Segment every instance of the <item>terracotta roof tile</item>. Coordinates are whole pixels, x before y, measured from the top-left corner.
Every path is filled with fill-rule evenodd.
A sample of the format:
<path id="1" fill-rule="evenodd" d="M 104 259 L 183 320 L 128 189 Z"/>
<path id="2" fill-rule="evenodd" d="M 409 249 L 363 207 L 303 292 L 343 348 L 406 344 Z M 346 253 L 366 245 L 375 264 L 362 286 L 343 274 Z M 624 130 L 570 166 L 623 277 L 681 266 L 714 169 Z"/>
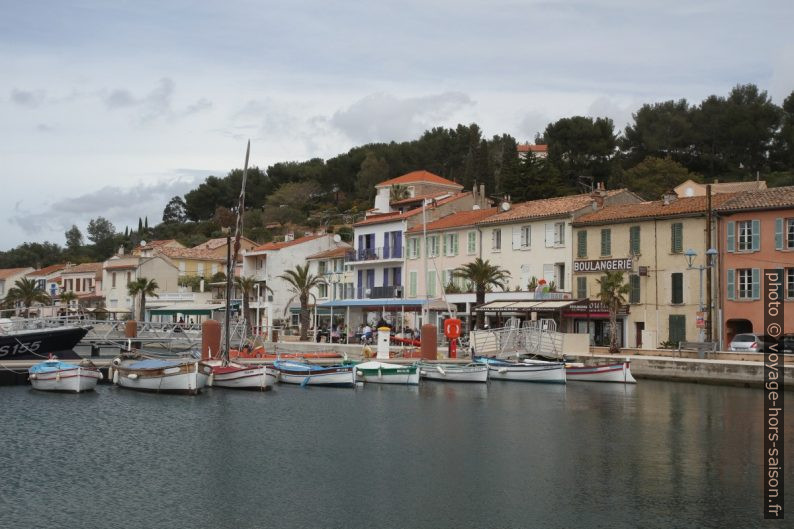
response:
<path id="1" fill-rule="evenodd" d="M 310 235 L 298 238 L 291 241 L 273 242 L 267 243 L 256 247 L 251 250 L 252 252 L 272 250 L 278 250 L 311 241 L 325 236 L 327 234 L 317 234 L 313 235 Z"/>
<path id="2" fill-rule="evenodd" d="M 43 277 L 59 271 L 65 268 L 67 264 L 54 264 L 26 274 L 27 277 Z"/>
<path id="3" fill-rule="evenodd" d="M 63 270 L 62 274 L 81 273 L 96 272 L 102 269 L 103 263 L 99 262 L 95 262 L 93 263 L 84 263 L 80 264 L 67 268 Z"/>
<path id="4" fill-rule="evenodd" d="M 432 193 L 430 194 L 418 195 L 398 200 L 393 200 L 389 203 L 392 205 L 399 205 L 407 203 L 417 202 L 421 201 L 425 199 L 430 199 L 434 197 L 439 195 L 439 193 Z"/>
<path id="5" fill-rule="evenodd" d="M 757 191 L 747 192 L 738 194 L 714 209 L 721 212 L 725 212 L 745 210 L 771 209 L 794 208 L 794 186 L 786 186 Z"/>
<path id="6" fill-rule="evenodd" d="M 544 218 L 568 215 L 592 204 L 594 198 L 589 194 L 581 194 L 543 199 L 513 204 L 509 210 L 489 217 L 477 223 L 483 225 L 510 222 L 538 218 Z M 613 196 L 625 191 L 624 189 L 606 191 L 606 197 Z"/>
<path id="7" fill-rule="evenodd" d="M 429 223 L 426 226 L 427 231 L 435 231 L 470 226 L 488 217 L 497 213 L 498 208 L 489 208 L 487 209 L 471 210 L 456 212 Z M 418 225 L 409 229 L 407 233 L 421 233 L 424 229 L 422 225 Z"/>
<path id="8" fill-rule="evenodd" d="M 193 249 L 205 249 L 214 250 L 218 248 L 222 247 L 226 245 L 226 239 L 227 238 L 223 237 L 211 239 L 193 247 Z M 256 243 L 246 237 L 241 237 L 241 242 L 247 242 L 252 244 Z M 232 237 L 232 245 L 234 239 Z"/>
<path id="9" fill-rule="evenodd" d="M 340 246 L 321 252 L 312 255 L 306 258 L 307 260 L 312 259 L 335 258 L 339 257 L 343 257 L 349 252 L 353 249 L 351 245 L 345 244 Z"/>
<path id="10" fill-rule="evenodd" d="M 422 211 L 422 207 L 418 207 L 402 213 L 398 212 L 394 212 L 371 216 L 354 224 L 354 226 L 361 226 L 386 222 L 392 222 L 405 219 L 421 213 Z M 435 206 L 431 205 L 425 209 L 432 209 L 437 206 L 445 204 L 462 198 L 471 194 L 468 192 L 461 192 L 456 194 L 437 201 L 436 200 Z"/>
<path id="11" fill-rule="evenodd" d="M 158 248 L 165 245 L 177 243 L 179 242 L 174 239 L 167 239 L 165 240 L 157 240 L 151 241 L 140 247 L 137 249 L 151 249 Z"/>
<path id="12" fill-rule="evenodd" d="M 548 146 L 544 144 L 536 145 L 525 143 L 517 145 L 517 151 L 521 153 L 526 152 L 548 152 Z"/>
<path id="13" fill-rule="evenodd" d="M 599 224 L 665 217 L 695 215 L 705 213 L 707 209 L 707 197 L 703 196 L 678 198 L 665 206 L 664 200 L 643 202 L 638 203 L 607 206 L 591 213 L 584 214 L 574 221 L 574 225 Z M 712 207 L 716 209 L 721 204 L 731 199 L 735 194 L 718 194 L 712 196 Z"/>
<path id="14" fill-rule="evenodd" d="M 23 268 L 18 268 L 0 269 L 0 280 L 4 280 L 19 274 L 24 273 L 30 269 L 30 267 L 21 267 Z"/>
<path id="15" fill-rule="evenodd" d="M 401 185 L 413 183 L 430 183 L 440 185 L 453 186 L 459 189 L 463 189 L 462 185 L 425 170 L 417 170 L 401 176 L 384 181 L 377 184 L 376 187 L 387 187 L 393 185 Z"/>
<path id="16" fill-rule="evenodd" d="M 221 262 L 225 262 L 225 257 L 218 257 L 214 255 L 207 249 L 195 248 L 184 248 L 164 247 L 156 248 L 156 252 L 170 258 L 183 259 L 204 260 L 208 260 Z"/>

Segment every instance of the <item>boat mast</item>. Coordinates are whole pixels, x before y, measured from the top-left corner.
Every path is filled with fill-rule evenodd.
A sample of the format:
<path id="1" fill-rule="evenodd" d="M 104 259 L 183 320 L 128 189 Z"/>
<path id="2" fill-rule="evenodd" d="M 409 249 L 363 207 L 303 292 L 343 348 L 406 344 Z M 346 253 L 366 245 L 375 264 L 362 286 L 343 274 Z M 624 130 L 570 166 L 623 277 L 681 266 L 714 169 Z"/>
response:
<path id="1" fill-rule="evenodd" d="M 242 177 L 241 189 L 238 204 L 235 232 L 234 253 L 232 259 L 230 230 L 227 229 L 227 262 L 226 285 L 225 329 L 226 346 L 223 355 L 223 360 L 228 361 L 230 357 L 229 353 L 230 349 L 230 312 L 232 283 L 235 265 L 239 254 L 243 225 L 243 217 L 245 201 L 245 191 L 250 150 L 250 140 L 248 140 Z M 245 319 L 249 315 L 243 315 Z"/>

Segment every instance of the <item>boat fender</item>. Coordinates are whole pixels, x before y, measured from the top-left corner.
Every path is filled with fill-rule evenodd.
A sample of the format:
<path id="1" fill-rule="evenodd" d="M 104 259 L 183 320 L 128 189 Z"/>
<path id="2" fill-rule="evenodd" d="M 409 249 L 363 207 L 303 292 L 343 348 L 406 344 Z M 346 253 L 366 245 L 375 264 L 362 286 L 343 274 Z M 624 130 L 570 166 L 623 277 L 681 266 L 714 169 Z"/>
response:
<path id="1" fill-rule="evenodd" d="M 100 371 L 98 371 L 98 381 L 100 381 L 104 379 L 104 376 L 102 372 Z"/>
<path id="2" fill-rule="evenodd" d="M 113 370 L 112 379 L 112 380 L 114 384 L 118 384 L 119 380 L 119 373 L 117 370 Z"/>
<path id="3" fill-rule="evenodd" d="M 208 387 L 212 387 L 214 383 L 214 373 L 211 373 L 208 378 L 207 383 L 207 385 Z"/>
<path id="4" fill-rule="evenodd" d="M 112 362 L 113 365 L 115 366 L 119 366 L 120 364 L 120 359 L 118 358 L 114 358 Z"/>
<path id="5" fill-rule="evenodd" d="M 507 372 L 508 371 L 507 368 L 503 368 L 505 367 L 498 369 L 498 372 L 501 374 L 503 374 Z"/>
<path id="6" fill-rule="evenodd" d="M 138 378 L 138 375 L 135 373 L 131 373 L 127 375 L 128 378 L 134 380 Z"/>
<path id="7" fill-rule="evenodd" d="M 436 370 L 443 376 L 447 375 L 441 366 L 436 366 Z"/>
<path id="8" fill-rule="evenodd" d="M 35 374 L 30 374 L 29 377 L 30 380 L 35 380 L 37 379 L 37 375 Z"/>
<path id="9" fill-rule="evenodd" d="M 357 371 L 357 376 L 361 377 L 365 376 L 364 375 L 362 371 Z"/>

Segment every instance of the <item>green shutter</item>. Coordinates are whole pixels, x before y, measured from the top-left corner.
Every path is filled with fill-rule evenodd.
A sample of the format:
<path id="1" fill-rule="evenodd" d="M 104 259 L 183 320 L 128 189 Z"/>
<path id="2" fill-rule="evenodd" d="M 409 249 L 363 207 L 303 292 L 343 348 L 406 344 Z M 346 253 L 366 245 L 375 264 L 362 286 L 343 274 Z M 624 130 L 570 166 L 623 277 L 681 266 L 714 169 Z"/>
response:
<path id="1" fill-rule="evenodd" d="M 760 249 L 761 238 L 760 235 L 760 220 L 752 220 L 752 251 L 759 251 Z"/>
<path id="2" fill-rule="evenodd" d="M 735 229 L 736 223 L 733 221 L 727 223 L 726 228 L 726 251 L 733 253 L 735 250 Z"/>
<path id="3" fill-rule="evenodd" d="M 751 273 L 752 277 L 751 282 L 752 280 L 751 287 L 752 285 L 751 295 L 751 299 L 756 299 L 754 300 L 760 299 L 760 269 L 756 268 L 753 268 Z"/>
<path id="4" fill-rule="evenodd" d="M 601 256 L 607 256 L 611 255 L 611 229 L 601 229 Z"/>
<path id="5" fill-rule="evenodd" d="M 684 315 L 669 315 L 668 325 L 669 329 L 669 335 L 668 337 L 669 341 L 675 344 L 679 344 L 679 342 L 686 341 L 686 319 Z"/>
<path id="6" fill-rule="evenodd" d="M 726 291 L 726 296 L 728 300 L 735 300 L 736 296 L 735 291 L 735 269 L 728 269 L 727 272 L 726 287 L 727 293 Z"/>
<path id="7" fill-rule="evenodd" d="M 458 234 L 453 234 L 452 237 L 452 256 L 457 256 L 458 254 Z"/>
<path id="8" fill-rule="evenodd" d="M 411 271 L 409 275 L 409 297 L 416 297 L 417 293 L 417 272 Z"/>
<path id="9" fill-rule="evenodd" d="M 672 288 L 671 303 L 675 304 L 679 304 L 683 303 L 683 273 L 673 273 L 671 276 Z"/>
<path id="10" fill-rule="evenodd" d="M 640 255 L 640 226 L 631 226 L 630 229 L 630 250 L 631 254 L 636 255 Z"/>
<path id="11" fill-rule="evenodd" d="M 671 226 L 671 253 L 681 253 L 683 250 L 683 225 L 680 223 L 673 223 Z"/>
<path id="12" fill-rule="evenodd" d="M 578 238 L 577 243 L 577 254 L 578 258 L 585 258 L 587 255 L 587 232 L 584 230 L 580 230 L 577 235 Z"/>
<path id="13" fill-rule="evenodd" d="M 784 248 L 783 239 L 784 241 L 783 234 L 783 220 L 785 219 L 779 218 L 775 218 L 775 250 L 781 250 Z"/>
<path id="14" fill-rule="evenodd" d="M 583 299 L 587 298 L 587 277 L 577 277 L 577 299 Z"/>
<path id="15" fill-rule="evenodd" d="M 640 303 L 640 277 L 637 275 L 629 275 L 629 303 Z"/>
<path id="16" fill-rule="evenodd" d="M 476 232 L 472 231 L 468 232 L 468 253 L 473 255 L 476 251 Z"/>
<path id="17" fill-rule="evenodd" d="M 427 280 L 427 289 L 426 287 L 428 297 L 435 297 L 435 281 L 436 277 L 434 271 L 428 271 Z"/>

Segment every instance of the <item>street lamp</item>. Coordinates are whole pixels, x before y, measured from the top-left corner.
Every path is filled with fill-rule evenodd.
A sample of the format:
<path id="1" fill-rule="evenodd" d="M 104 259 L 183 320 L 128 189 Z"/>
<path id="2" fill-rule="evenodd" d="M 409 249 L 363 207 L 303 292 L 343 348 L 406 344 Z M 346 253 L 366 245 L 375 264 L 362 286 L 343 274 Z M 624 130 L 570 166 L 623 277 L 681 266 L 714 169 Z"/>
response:
<path id="1" fill-rule="evenodd" d="M 706 252 L 706 265 L 694 265 L 694 259 L 699 254 L 692 248 L 685 250 L 684 255 L 687 262 L 687 269 L 691 270 L 695 269 L 699 271 L 699 311 L 703 312 L 705 307 L 703 301 L 703 272 L 714 266 L 714 258 L 718 253 L 716 249 L 710 247 Z M 705 324 L 706 337 L 711 341 L 711 303 L 711 294 L 709 291 L 709 299 Z M 703 331 L 701 331 L 701 341 L 703 341 Z"/>

